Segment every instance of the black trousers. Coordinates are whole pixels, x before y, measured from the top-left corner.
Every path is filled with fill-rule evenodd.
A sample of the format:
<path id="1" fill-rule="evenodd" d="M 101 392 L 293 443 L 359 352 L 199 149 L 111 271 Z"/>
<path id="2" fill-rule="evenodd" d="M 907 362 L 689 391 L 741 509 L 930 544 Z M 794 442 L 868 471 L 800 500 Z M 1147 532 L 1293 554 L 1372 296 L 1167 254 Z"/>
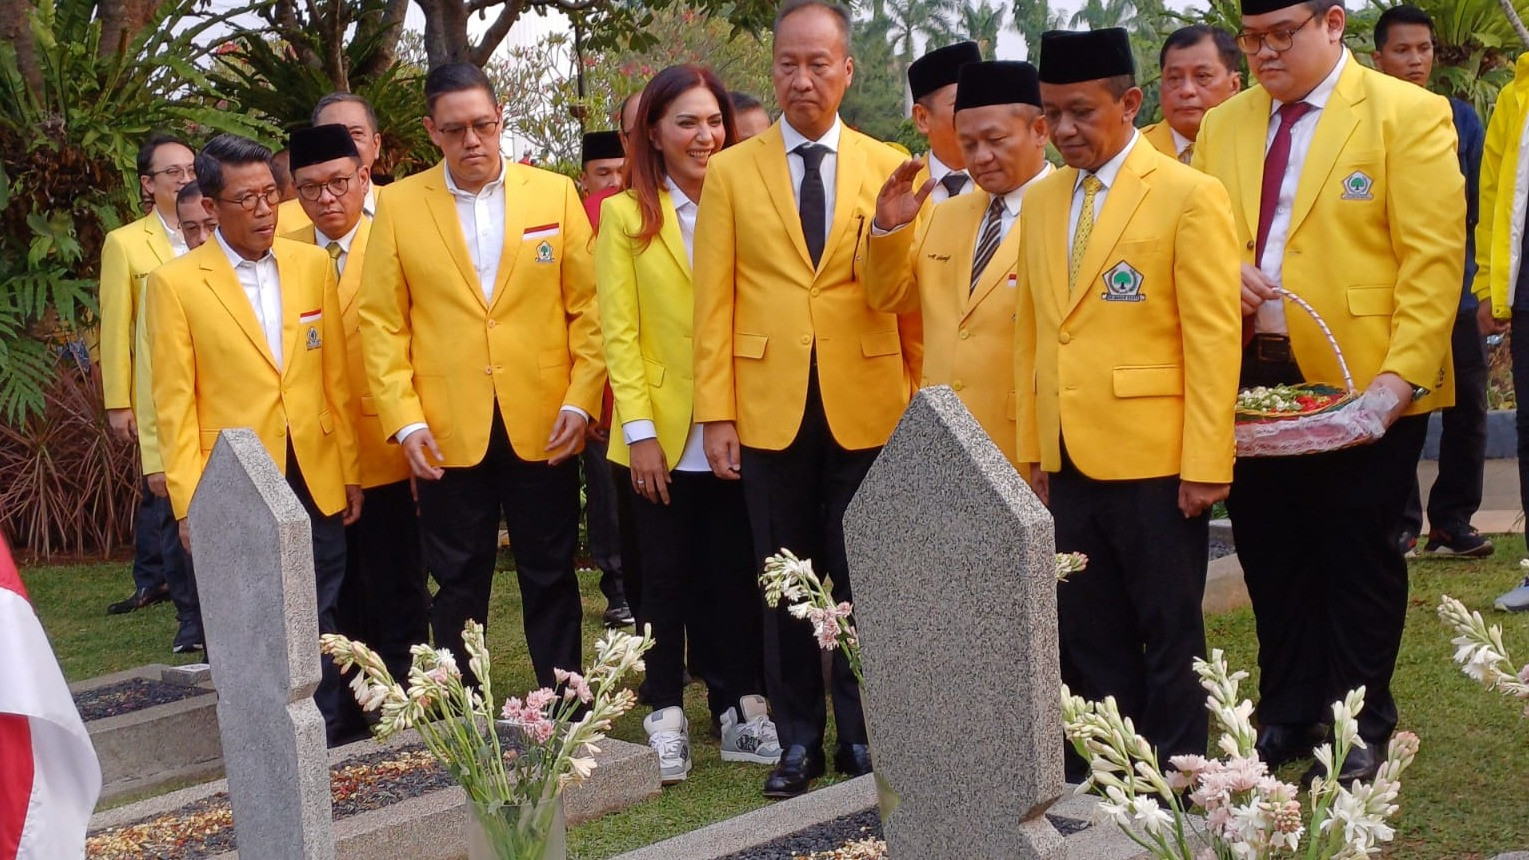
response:
<path id="1" fill-rule="evenodd" d="M 403 682 L 411 664 L 410 646 L 429 642 L 429 595 L 419 525 L 408 480 L 365 489 L 362 517 L 346 529 L 347 569 L 337 608 L 339 628 L 346 635 L 366 643 L 381 656 L 394 678 Z"/>
<path id="2" fill-rule="evenodd" d="M 621 589 L 630 609 L 635 616 L 641 601 L 643 582 L 638 530 L 635 522 L 634 505 L 638 498 L 632 488 L 630 468 L 608 461 L 614 492 L 622 569 L 621 576 Z"/>
<path id="3" fill-rule="evenodd" d="M 764 559 L 784 548 L 813 561 L 815 571 L 829 582 L 835 602 L 853 601 L 842 526 L 845 510 L 881 448 L 850 451 L 841 447 L 830 433 L 815 373 L 810 381 L 801 424 L 794 442 L 779 452 L 743 447 L 741 454 L 742 479 L 759 571 Z M 807 621 L 792 618 L 783 606 L 763 611 L 763 646 L 765 681 L 781 746 L 804 745 L 810 749 L 822 746 L 826 721 L 821 651 Z M 859 688 L 842 650 L 833 650 L 831 688 L 839 744 L 867 743 Z"/>
<path id="4" fill-rule="evenodd" d="M 1259 719 L 1263 724 L 1310 724 L 1328 719 L 1331 704 L 1362 684 L 1366 687 L 1365 707 L 1358 719 L 1360 736 L 1383 747 L 1397 723 L 1397 709 L 1390 687 L 1405 621 L 1408 589 L 1407 567 L 1398 543 L 1402 512 L 1412 486 L 1427 427 L 1426 415 L 1400 418 L 1378 442 L 1340 451 L 1295 457 L 1239 459 L 1228 504 L 1236 543 L 1255 615 L 1259 645 L 1260 686 Z"/>
<path id="5" fill-rule="evenodd" d="M 739 482 L 722 480 L 709 472 L 673 472 L 669 489 L 670 505 L 635 496 L 634 512 L 644 564 L 645 581 L 638 625 L 650 624 L 656 643 L 646 658 L 645 698 L 654 709 L 681 705 L 687 639 L 693 650 L 705 642 L 708 687 L 714 716 L 718 716 L 742 696 L 764 692 L 760 676 L 762 603 L 755 577 L 755 559 L 743 489 Z"/>
<path id="6" fill-rule="evenodd" d="M 429 614 L 436 646 L 450 648 L 467 674 L 467 657 L 462 648 L 462 630 L 468 618 L 486 624 L 493 581 L 501 516 L 507 526 L 522 600 L 523 628 L 539 685 L 555 687 L 553 669 L 581 670 L 581 605 L 574 564 L 580 510 L 578 461 L 572 457 L 557 465 L 523 460 L 513 451 L 496 404 L 488 446 L 483 460 L 471 467 L 447 468 L 441 480 L 417 482 L 426 565 L 439 586 Z"/>
<path id="7" fill-rule="evenodd" d="M 581 458 L 585 491 L 584 518 L 589 549 L 594 562 L 601 572 L 599 587 L 610 605 L 625 600 L 623 590 L 621 540 L 618 510 L 610 463 L 608 459 L 608 443 L 588 439 Z"/>
<path id="8" fill-rule="evenodd" d="M 1441 410 L 1442 430 L 1439 442 L 1438 474 L 1429 495 L 1427 512 L 1430 528 L 1450 534 L 1469 532 L 1471 520 L 1482 502 L 1486 435 L 1488 367 L 1484 339 L 1480 333 L 1475 312 L 1462 312 L 1457 316 L 1452 333 L 1452 351 L 1456 390 L 1455 406 Z M 1403 518 L 1403 528 L 1415 535 L 1422 531 L 1422 508 L 1419 488 L 1415 479 Z"/>
<path id="9" fill-rule="evenodd" d="M 1517 331 L 1523 333 L 1518 336 L 1509 338 L 1512 367 L 1513 385 L 1517 404 L 1515 417 L 1517 434 L 1518 464 L 1522 510 L 1529 511 L 1529 312 L 1515 309 L 1512 313 L 1512 321 L 1515 326 L 1525 326 Z"/>
<path id="10" fill-rule="evenodd" d="M 1086 570 L 1057 585 L 1062 677 L 1074 693 L 1096 702 L 1111 694 L 1163 759 L 1176 754 L 1203 754 L 1207 745 L 1208 721 L 1204 698 L 1191 664 L 1206 653 L 1202 605 L 1208 560 L 1208 514 L 1186 519 L 1178 508 L 1179 477 L 1098 482 L 1082 474 L 1065 456 L 1062 470 L 1050 476 L 1050 507 L 1054 517 L 1057 552 L 1084 552 L 1090 559 Z"/>
<path id="11" fill-rule="evenodd" d="M 165 547 L 173 535 L 174 546 L 179 546 L 179 526 L 168 499 L 161 499 L 149 491 L 146 477 L 140 479 L 140 497 L 134 520 L 135 555 L 132 570 L 135 590 L 154 589 L 168 584 L 166 566 L 175 563 L 165 557 Z"/>
<path id="12" fill-rule="evenodd" d="M 287 455 L 286 480 L 310 517 L 319 633 L 339 633 L 337 607 L 346 572 L 346 537 L 342 511 L 326 516 L 317 509 L 290 444 Z M 352 698 L 347 685 L 331 658 L 321 655 L 321 679 L 314 695 L 315 703 L 325 720 L 328 737 L 331 743 L 346 736 L 351 729 L 347 704 Z"/>

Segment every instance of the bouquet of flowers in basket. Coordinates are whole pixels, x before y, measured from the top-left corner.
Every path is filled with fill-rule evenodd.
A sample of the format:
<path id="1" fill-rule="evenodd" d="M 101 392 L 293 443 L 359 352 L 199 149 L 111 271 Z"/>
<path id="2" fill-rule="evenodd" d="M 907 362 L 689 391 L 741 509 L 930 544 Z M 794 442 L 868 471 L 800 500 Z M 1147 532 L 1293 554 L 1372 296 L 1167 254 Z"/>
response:
<path id="1" fill-rule="evenodd" d="M 595 663 L 582 674 L 558 668 L 554 673 L 560 689 L 543 688 L 506 700 L 496 714 L 490 678 L 491 663 L 481 624 L 469 620 L 463 632 L 463 643 L 477 687 L 466 683 L 452 651 L 415 644 L 406 687 L 392 677 L 379 655 L 360 642 L 329 633 L 321 637 L 321 651 L 333 657 L 341 671 L 358 670 L 350 684 L 361 709 L 381 712 L 373 732 L 379 741 L 406 729 L 415 729 L 426 747 L 465 790 L 484 839 L 496 857 L 535 860 L 548 856 L 548 842 L 561 837 L 560 794 L 565 787 L 583 781 L 595 769 L 594 754 L 615 720 L 635 705 L 635 694 L 621 685 L 628 673 L 644 671 L 642 655 L 654 645 L 650 633 L 639 636 L 611 630 L 596 645 Z"/>
<path id="2" fill-rule="evenodd" d="M 1237 455 L 1247 457 L 1287 456 L 1337 450 L 1374 441 L 1385 434 L 1387 417 L 1397 404 L 1396 395 L 1385 389 L 1356 394 L 1323 383 L 1250 388 L 1240 391 L 1237 396 L 1235 430 Z"/>
<path id="3" fill-rule="evenodd" d="M 1101 703 L 1088 702 L 1063 687 L 1062 708 L 1065 733 L 1092 770 L 1078 790 L 1101 796 L 1101 807 L 1127 835 L 1159 860 L 1254 860 L 1300 856 L 1314 860 L 1373 856 L 1395 835 L 1389 819 L 1396 813 L 1401 776 L 1418 752 L 1418 737 L 1405 731 L 1394 736 L 1374 782 L 1345 786 L 1331 779 L 1314 778 L 1309 795 L 1310 818 L 1303 811 L 1296 786 L 1275 778 L 1256 754 L 1251 701 L 1237 699 L 1239 682 L 1248 676 L 1245 672 L 1230 673 L 1221 651 L 1215 650 L 1208 661 L 1196 660 L 1194 668 L 1208 694 L 1207 706 L 1220 733 L 1216 748 L 1226 757 L 1212 760 L 1194 754 L 1170 758 L 1172 770 L 1165 772 L 1151 746 L 1135 732 L 1131 720 L 1122 717 L 1112 696 Z M 1350 749 L 1361 744 L 1355 718 L 1364 705 L 1362 687 L 1333 705 L 1335 743 L 1323 745 L 1314 752 L 1327 773 L 1338 773 Z M 1187 814 L 1189 804 L 1204 810 L 1203 825 Z"/>

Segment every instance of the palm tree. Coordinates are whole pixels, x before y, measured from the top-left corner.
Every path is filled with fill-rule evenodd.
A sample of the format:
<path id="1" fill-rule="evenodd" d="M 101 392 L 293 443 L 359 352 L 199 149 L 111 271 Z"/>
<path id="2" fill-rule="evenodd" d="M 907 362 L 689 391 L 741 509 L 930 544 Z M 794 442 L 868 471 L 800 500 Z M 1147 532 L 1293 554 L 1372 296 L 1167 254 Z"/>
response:
<path id="1" fill-rule="evenodd" d="M 1071 16 L 1070 25 L 1075 28 L 1085 26 L 1089 29 L 1101 29 L 1113 27 L 1129 26 L 1133 22 L 1136 5 L 1130 0 L 1086 0 L 1083 6 Z"/>
<path id="2" fill-rule="evenodd" d="M 904 68 L 915 59 L 919 37 L 927 41 L 946 41 L 952 37 L 955 27 L 952 18 L 956 8 L 951 0 L 888 0 L 885 7 L 891 25 L 889 35 L 891 46 L 903 61 Z"/>
<path id="3" fill-rule="evenodd" d="M 1041 34 L 1046 31 L 1063 27 L 1066 21 L 1064 13 L 1051 9 L 1048 0 L 1014 0 L 1012 18 L 1015 29 L 1023 36 L 1027 49 L 1026 57 L 1033 63 L 1039 61 L 1039 44 Z"/>
<path id="4" fill-rule="evenodd" d="M 972 0 L 967 0 L 959 10 L 959 20 L 958 27 L 971 39 L 977 42 L 981 51 L 984 56 L 991 56 L 999 34 L 1006 26 L 1007 9 L 989 4 L 988 0 L 981 0 L 980 5 L 973 5 Z"/>

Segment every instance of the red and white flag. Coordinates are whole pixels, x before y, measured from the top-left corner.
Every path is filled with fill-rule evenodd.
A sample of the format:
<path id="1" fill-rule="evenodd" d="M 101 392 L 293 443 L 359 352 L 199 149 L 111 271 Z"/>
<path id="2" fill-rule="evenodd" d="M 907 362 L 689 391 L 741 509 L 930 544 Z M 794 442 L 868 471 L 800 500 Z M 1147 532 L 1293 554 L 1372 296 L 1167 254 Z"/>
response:
<path id="1" fill-rule="evenodd" d="M 28 599 L 8 547 L 0 537 L 0 860 L 49 860 L 84 857 L 87 825 L 101 790 L 101 772 L 97 756 L 48 641 Z"/>

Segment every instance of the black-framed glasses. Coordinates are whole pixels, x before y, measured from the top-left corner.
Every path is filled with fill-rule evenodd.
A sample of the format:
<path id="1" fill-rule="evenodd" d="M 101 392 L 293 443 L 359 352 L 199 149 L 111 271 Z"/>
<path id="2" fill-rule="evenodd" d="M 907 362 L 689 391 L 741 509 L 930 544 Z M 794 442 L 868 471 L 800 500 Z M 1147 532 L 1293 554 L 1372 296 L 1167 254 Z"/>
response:
<path id="1" fill-rule="evenodd" d="M 468 129 L 472 130 L 476 136 L 482 139 L 488 139 L 494 136 L 501 123 L 499 118 L 481 119 L 468 124 L 439 126 L 436 129 L 441 135 L 458 142 L 464 139 Z"/>
<path id="2" fill-rule="evenodd" d="M 1238 33 L 1235 38 L 1239 48 L 1245 55 L 1256 55 L 1266 46 L 1277 54 L 1287 51 L 1293 46 L 1295 35 L 1318 16 L 1314 13 L 1301 23 L 1293 28 L 1275 30 L 1264 33 Z"/>
<path id="3" fill-rule="evenodd" d="M 355 179 L 358 174 L 353 172 L 349 175 L 335 177 L 323 183 L 306 183 L 295 187 L 299 196 L 308 201 L 318 201 L 326 189 L 337 198 L 343 196 L 348 190 L 351 181 Z"/>
<path id="4" fill-rule="evenodd" d="M 262 200 L 270 207 L 274 209 L 281 201 L 281 191 L 277 188 L 273 187 L 263 192 L 251 192 L 234 199 L 216 198 L 221 202 L 239 206 L 248 211 L 255 211 L 258 207 Z"/>
<path id="5" fill-rule="evenodd" d="M 162 175 L 167 175 L 178 180 L 194 180 L 196 175 L 194 166 L 174 166 L 155 171 L 151 171 L 147 174 L 152 177 L 156 177 Z"/>

